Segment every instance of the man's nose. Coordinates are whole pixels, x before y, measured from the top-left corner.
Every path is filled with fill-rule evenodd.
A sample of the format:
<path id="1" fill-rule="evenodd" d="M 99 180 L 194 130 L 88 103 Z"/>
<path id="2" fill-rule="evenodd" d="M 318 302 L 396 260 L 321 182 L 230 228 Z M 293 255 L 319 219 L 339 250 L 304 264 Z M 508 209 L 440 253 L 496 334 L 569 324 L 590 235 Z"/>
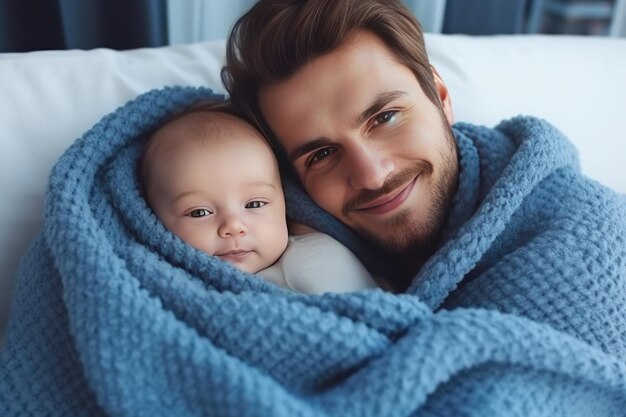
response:
<path id="1" fill-rule="evenodd" d="M 247 233 L 247 229 L 245 224 L 239 216 L 231 214 L 227 214 L 222 220 L 218 229 L 218 235 L 222 238 L 227 238 L 232 237 L 243 236 Z"/>
<path id="2" fill-rule="evenodd" d="M 347 156 L 346 161 L 347 162 L 346 171 L 348 174 L 349 185 L 355 190 L 368 189 L 373 190 L 381 188 L 389 175 L 393 172 L 394 168 L 393 162 L 383 150 L 370 144 L 361 142 L 357 145 L 345 151 L 352 154 Z"/>

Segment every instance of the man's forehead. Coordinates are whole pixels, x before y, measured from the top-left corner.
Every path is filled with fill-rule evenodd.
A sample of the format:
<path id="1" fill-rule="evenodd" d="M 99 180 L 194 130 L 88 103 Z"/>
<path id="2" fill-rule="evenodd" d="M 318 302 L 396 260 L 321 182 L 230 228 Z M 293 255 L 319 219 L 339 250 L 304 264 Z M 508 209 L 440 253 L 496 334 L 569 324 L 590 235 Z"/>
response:
<path id="1" fill-rule="evenodd" d="M 386 106 L 399 100 L 411 94 L 406 86 L 396 80 L 388 79 L 378 83 L 372 82 L 364 86 L 358 83 L 342 85 L 340 88 L 313 92 L 305 97 L 276 104 L 276 98 L 288 96 L 289 89 L 272 91 L 265 97 L 269 99 L 263 104 L 264 116 L 270 127 L 288 152 L 293 142 L 297 137 L 297 142 L 310 141 L 324 135 L 324 131 L 331 131 L 335 129 L 356 129 Z M 290 139 L 285 143 L 284 138 Z"/>

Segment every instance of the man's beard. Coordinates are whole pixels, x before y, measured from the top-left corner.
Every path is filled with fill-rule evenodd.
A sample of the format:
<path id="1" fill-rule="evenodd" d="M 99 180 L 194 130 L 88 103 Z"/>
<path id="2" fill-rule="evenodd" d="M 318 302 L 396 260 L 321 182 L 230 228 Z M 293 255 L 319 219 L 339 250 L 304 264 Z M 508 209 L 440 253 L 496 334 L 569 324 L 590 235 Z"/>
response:
<path id="1" fill-rule="evenodd" d="M 436 248 L 445 225 L 453 196 L 456 190 L 458 177 L 458 161 L 456 144 L 450 127 L 444 120 L 446 140 L 444 146 L 440 151 L 442 164 L 438 168 L 437 177 L 433 176 L 434 170 L 432 165 L 423 161 L 419 161 L 388 179 L 379 190 L 366 190 L 347 203 L 342 211 L 347 217 L 351 211 L 360 206 L 381 196 L 389 193 L 421 173 L 418 181 L 429 181 L 430 198 L 431 203 L 426 212 L 416 213 L 415 207 L 408 207 L 389 220 L 384 228 L 393 232 L 384 237 L 363 225 L 347 224 L 359 235 L 387 253 L 394 255 L 416 254 L 424 256 L 430 256 Z"/>

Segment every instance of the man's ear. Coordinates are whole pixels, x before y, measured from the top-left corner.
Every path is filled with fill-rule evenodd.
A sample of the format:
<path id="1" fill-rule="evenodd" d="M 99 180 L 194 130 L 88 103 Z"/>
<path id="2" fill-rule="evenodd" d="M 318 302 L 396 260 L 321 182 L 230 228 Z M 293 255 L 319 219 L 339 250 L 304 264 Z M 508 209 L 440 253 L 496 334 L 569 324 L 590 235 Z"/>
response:
<path id="1" fill-rule="evenodd" d="M 450 126 L 454 123 L 454 117 L 452 107 L 451 99 L 447 88 L 441 77 L 436 70 L 431 64 L 431 68 L 433 75 L 437 92 L 440 100 L 442 110 Z"/>

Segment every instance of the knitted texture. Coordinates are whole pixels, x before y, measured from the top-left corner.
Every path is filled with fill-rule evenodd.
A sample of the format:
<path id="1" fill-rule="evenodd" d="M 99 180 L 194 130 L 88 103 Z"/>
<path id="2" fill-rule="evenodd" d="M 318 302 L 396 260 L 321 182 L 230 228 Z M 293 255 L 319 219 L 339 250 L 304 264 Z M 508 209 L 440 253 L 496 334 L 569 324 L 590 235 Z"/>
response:
<path id="1" fill-rule="evenodd" d="M 0 358 L 0 416 L 344 416 L 619 416 L 626 407 L 625 243 L 625 211 L 623 198 L 580 176 L 574 150 L 560 133 L 543 121 L 521 117 L 501 124 L 495 130 L 459 124 L 454 129 L 460 152 L 460 180 L 441 248 L 420 271 L 405 295 L 374 290 L 316 296 L 291 293 L 190 247 L 165 230 L 143 200 L 136 170 L 145 136 L 170 113 L 197 100 L 216 96 L 209 90 L 177 87 L 148 92 L 105 117 L 63 154 L 51 175 L 45 202 L 44 227 L 21 263 L 10 323 Z M 364 259 L 374 252 L 316 206 L 292 182 L 287 186 L 288 213 L 342 240 Z"/>

